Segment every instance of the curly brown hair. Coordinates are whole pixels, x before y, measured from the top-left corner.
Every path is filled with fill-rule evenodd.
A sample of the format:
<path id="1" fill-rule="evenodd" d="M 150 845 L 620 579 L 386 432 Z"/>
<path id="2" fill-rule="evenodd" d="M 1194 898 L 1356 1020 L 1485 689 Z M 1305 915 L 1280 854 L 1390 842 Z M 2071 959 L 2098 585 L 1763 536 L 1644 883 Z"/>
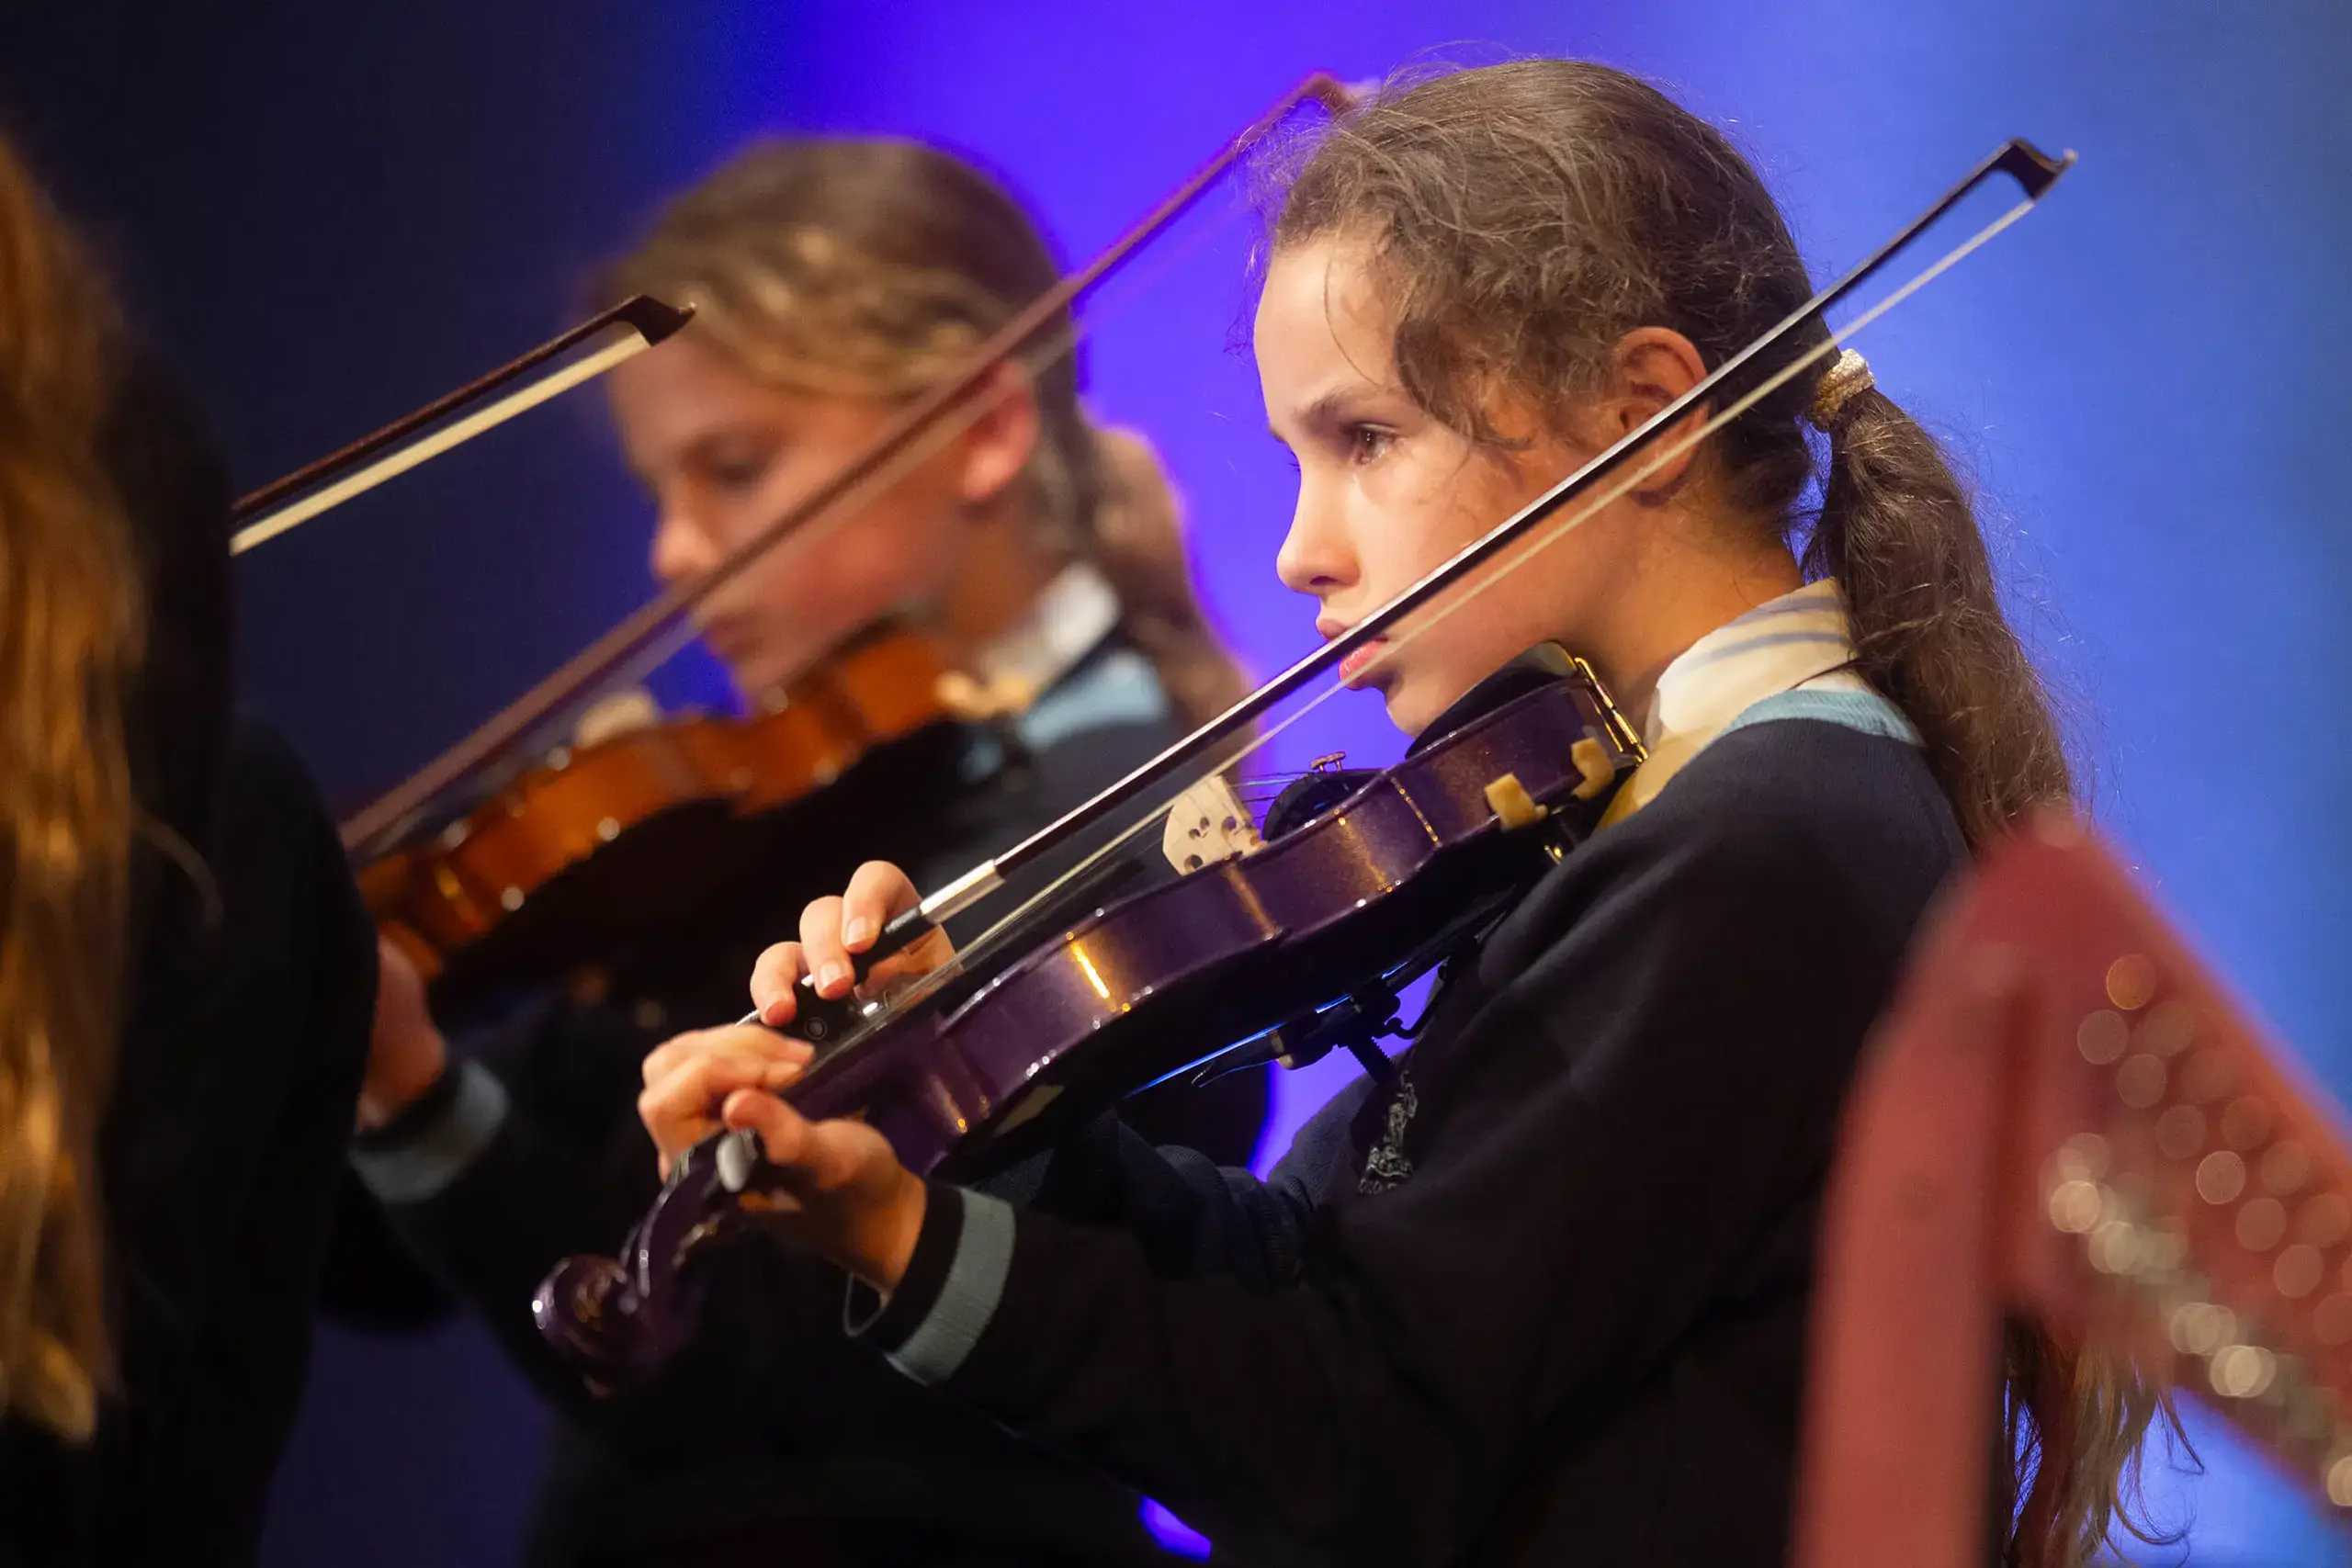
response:
<path id="1" fill-rule="evenodd" d="M 9 761 L 0 772 L 0 1411 L 22 1416 L 72 1439 L 88 1438 L 109 1369 L 102 1286 L 102 1224 L 93 1150 L 115 1049 L 130 853 L 136 816 L 121 716 L 123 693 L 138 654 L 141 628 L 134 556 L 98 451 L 111 390 L 111 314 L 90 266 L 6 141 L 0 141 L 0 739 Z"/>
<path id="2" fill-rule="evenodd" d="M 1588 62 L 1532 60 L 1405 80 L 1272 152 L 1260 166 L 1268 220 L 1264 254 L 1325 239 L 1361 245 L 1394 320 L 1394 358 L 1403 390 L 1435 417 L 1489 450 L 1510 445 L 1487 416 L 1490 395 L 1508 389 L 1540 409 L 1564 410 L 1598 386 L 1623 335 L 1645 325 L 1675 329 L 1716 367 L 1811 298 L 1815 287 L 1781 211 L 1753 167 L 1720 131 L 1638 78 Z M 1825 437 L 1806 419 L 1822 372 L 1799 375 L 1711 438 L 1702 461 L 1730 515 L 1764 519 L 1798 555 L 1808 579 L 1838 579 L 1853 629 L 1856 670 L 1908 715 L 1970 844 L 1981 847 L 2042 803 L 2070 799 L 2073 784 L 2059 727 L 2041 680 L 2004 615 L 1970 496 L 1937 442 L 1884 393 L 1867 389 L 1847 399 Z M 2143 1539 L 2161 1539 L 2122 1505 L 2142 1438 L 2161 1402 L 2126 1366 L 2066 1350 L 2020 1325 L 2007 1335 L 2015 1525 L 2007 1555 L 2022 1568 L 2069 1568 L 2097 1554 L 2117 1519 Z"/>

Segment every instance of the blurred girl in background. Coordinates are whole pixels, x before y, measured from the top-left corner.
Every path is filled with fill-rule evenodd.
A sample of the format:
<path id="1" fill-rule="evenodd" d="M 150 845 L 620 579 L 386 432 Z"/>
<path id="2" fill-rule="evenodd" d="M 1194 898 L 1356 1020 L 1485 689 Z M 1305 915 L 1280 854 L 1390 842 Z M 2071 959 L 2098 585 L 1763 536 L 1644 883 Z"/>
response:
<path id="1" fill-rule="evenodd" d="M 593 1400 L 547 1350 L 529 1317 L 533 1287 L 567 1253 L 612 1247 L 656 1190 L 650 1146 L 635 1115 L 640 1061 L 664 1021 L 740 1013 L 742 974 L 783 909 L 833 885 L 877 842 L 943 872 L 1012 844 L 1227 705 L 1245 684 L 1193 601 L 1169 481 L 1143 442 L 1090 419 L 1066 354 L 1035 371 L 1000 370 L 978 420 L 837 525 L 785 543 L 708 602 L 699 627 L 753 712 L 809 667 L 892 614 L 910 615 L 1009 709 L 1000 727 L 975 727 L 918 798 L 877 805 L 865 773 L 780 812 L 781 855 L 759 873 L 751 908 L 684 934 L 594 1004 L 549 998 L 450 1048 L 413 971 L 390 948 L 356 1165 L 413 1255 L 464 1297 L 563 1416 L 531 1531 L 535 1562 L 1101 1562 L 1154 1558 L 1135 1496 L 1015 1441 L 988 1420 L 927 1400 L 837 1336 L 800 1259 L 749 1252 L 728 1263 L 729 1307 L 705 1343 L 650 1385 Z M 695 306 L 693 327 L 612 375 L 611 401 L 626 456 L 655 501 L 652 570 L 669 583 L 695 580 L 834 471 L 910 400 L 956 374 L 991 333 L 1058 277 L 1035 225 L 1003 188 L 953 155 L 901 140 L 818 139 L 757 144 L 679 197 L 602 282 L 605 298 L 644 292 Z M 1132 1112 L 1153 1138 L 1198 1143 L 1237 1165 L 1249 1159 L 1265 1108 L 1263 1077 L 1249 1074 L 1200 1092 L 1146 1097 Z"/>

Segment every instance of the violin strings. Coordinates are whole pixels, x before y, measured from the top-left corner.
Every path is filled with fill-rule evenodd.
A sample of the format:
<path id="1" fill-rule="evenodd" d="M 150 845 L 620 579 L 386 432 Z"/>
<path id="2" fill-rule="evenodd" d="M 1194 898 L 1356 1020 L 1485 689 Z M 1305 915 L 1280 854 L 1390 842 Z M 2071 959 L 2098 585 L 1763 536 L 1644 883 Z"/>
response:
<path id="1" fill-rule="evenodd" d="M 1162 826 L 1166 815 L 1187 787 L 1232 765 L 1251 748 L 1246 732 L 1230 738 L 1233 754 L 1203 771 L 1198 779 L 1186 783 L 1173 774 L 1125 828 L 1002 916 L 939 966 L 908 981 L 890 994 L 834 1051 L 846 1050 L 891 1016 L 919 1003 L 1023 932 L 1031 917 L 1116 857 L 1131 852 L 1137 839 Z"/>

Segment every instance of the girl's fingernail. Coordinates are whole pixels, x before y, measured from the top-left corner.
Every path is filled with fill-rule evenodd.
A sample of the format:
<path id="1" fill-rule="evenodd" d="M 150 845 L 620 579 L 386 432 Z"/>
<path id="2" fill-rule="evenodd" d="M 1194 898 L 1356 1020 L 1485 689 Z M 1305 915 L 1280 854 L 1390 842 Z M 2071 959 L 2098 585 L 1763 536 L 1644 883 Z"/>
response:
<path id="1" fill-rule="evenodd" d="M 772 1026 L 785 1022 L 785 998 L 778 998 L 766 1005 L 761 1011 L 760 1017 L 762 1023 Z"/>
<path id="2" fill-rule="evenodd" d="M 844 925 L 843 935 L 844 945 L 853 948 L 862 947 L 870 941 L 875 934 L 875 925 L 871 919 L 861 915 L 853 918 Z"/>
<path id="3" fill-rule="evenodd" d="M 846 986 L 852 979 L 852 971 L 849 965 L 839 961 L 830 961 L 822 966 L 819 976 L 818 988 L 820 993 L 829 994 L 839 988 Z"/>

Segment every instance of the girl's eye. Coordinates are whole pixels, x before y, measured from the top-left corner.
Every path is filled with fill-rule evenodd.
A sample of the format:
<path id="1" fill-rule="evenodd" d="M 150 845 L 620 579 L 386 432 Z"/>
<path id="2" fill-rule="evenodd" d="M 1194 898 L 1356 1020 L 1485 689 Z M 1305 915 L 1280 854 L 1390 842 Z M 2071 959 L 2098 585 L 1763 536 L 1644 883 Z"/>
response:
<path id="1" fill-rule="evenodd" d="M 756 489 L 767 480 L 782 450 L 774 441 L 756 439 L 728 439 L 708 441 L 688 457 L 701 483 L 720 493 L 740 493 Z"/>
<path id="2" fill-rule="evenodd" d="M 714 487 L 722 491 L 740 491 L 756 488 L 763 479 L 769 468 L 768 458 L 763 457 L 754 458 L 731 458 L 715 459 L 707 465 L 707 479 Z"/>
<path id="3" fill-rule="evenodd" d="M 1347 434 L 1351 460 L 1360 464 L 1374 461 L 1385 455 L 1394 442 L 1395 433 L 1384 427 L 1371 424 L 1356 424 L 1349 428 Z"/>

